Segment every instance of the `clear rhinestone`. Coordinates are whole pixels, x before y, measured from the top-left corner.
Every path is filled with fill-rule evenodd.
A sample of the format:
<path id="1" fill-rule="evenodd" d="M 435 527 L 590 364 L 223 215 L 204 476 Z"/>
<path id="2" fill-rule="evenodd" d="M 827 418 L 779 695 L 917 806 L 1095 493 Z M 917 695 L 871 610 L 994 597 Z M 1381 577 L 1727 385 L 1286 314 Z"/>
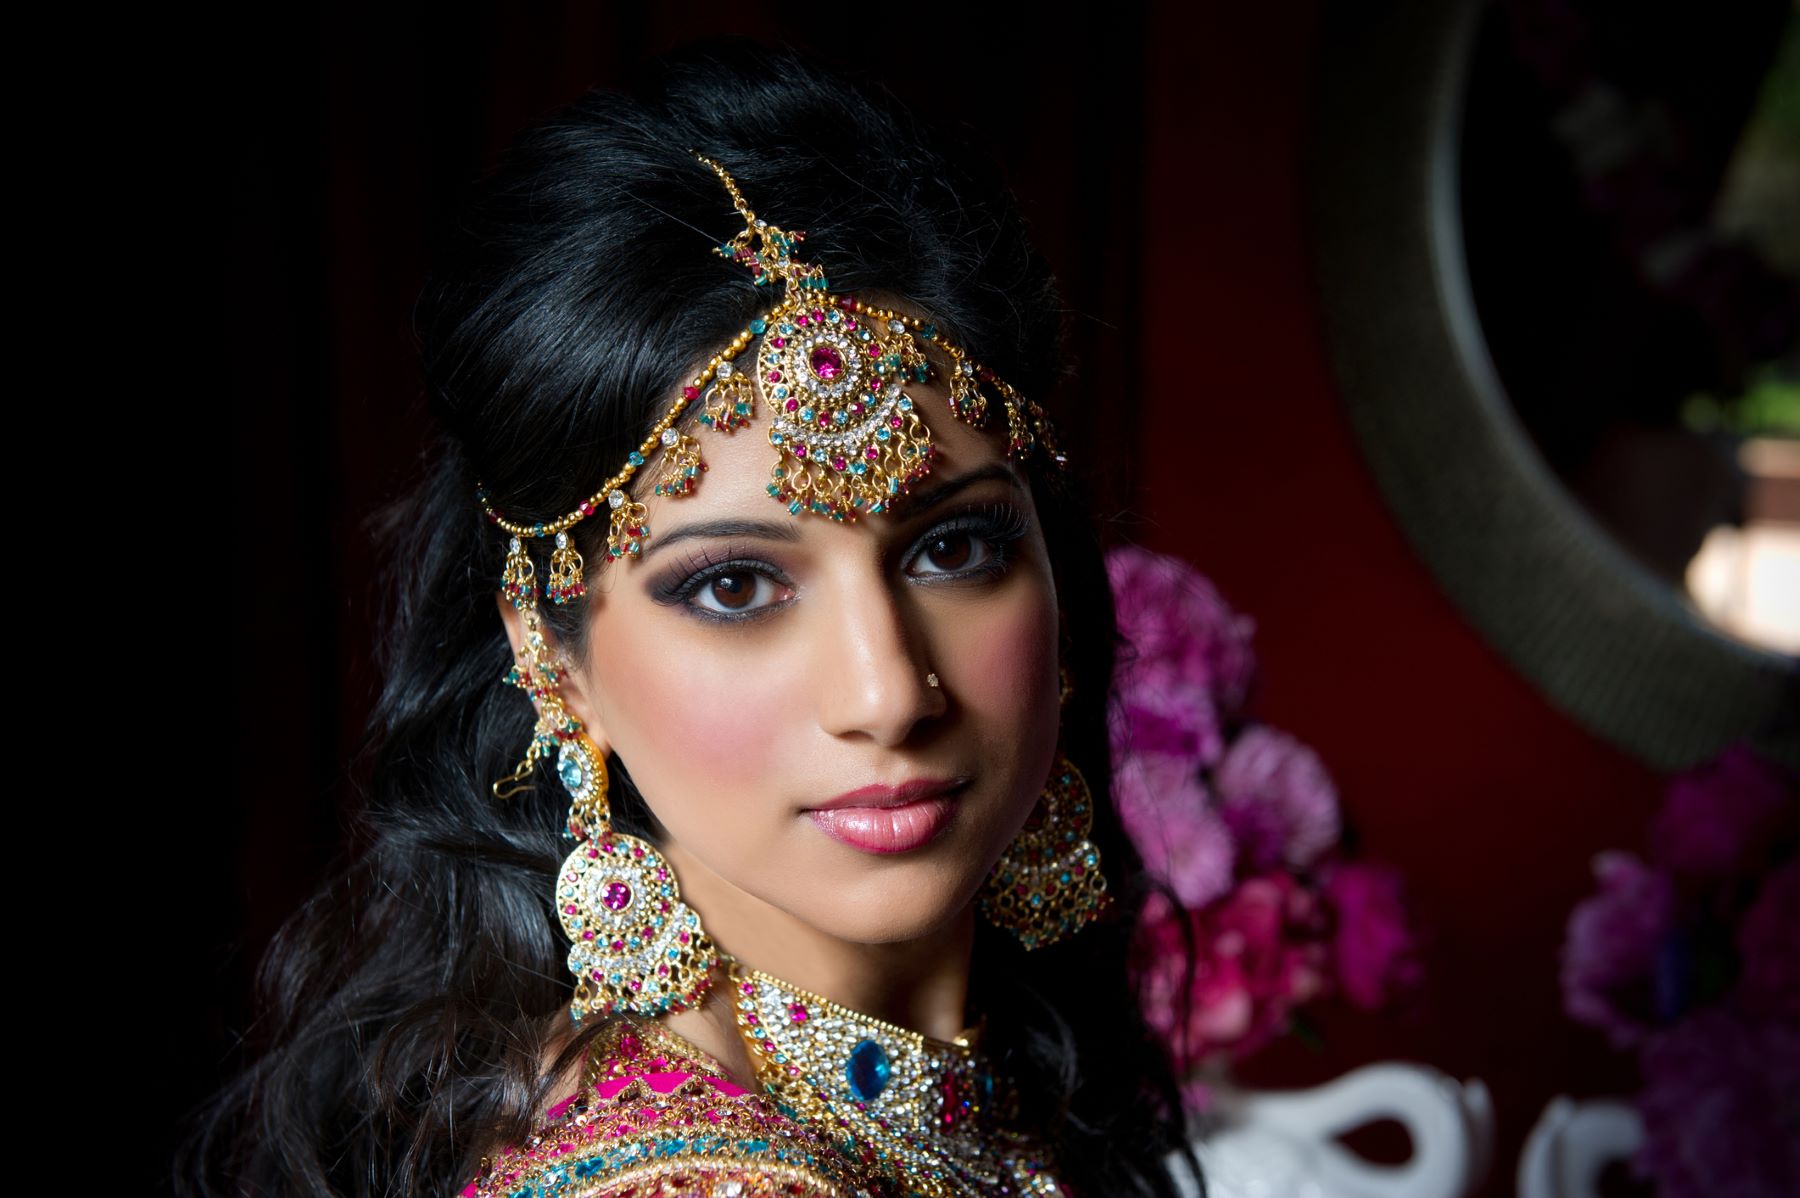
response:
<path id="1" fill-rule="evenodd" d="M 679 438 L 679 434 L 673 429 L 665 429 L 661 435 L 661 443 L 665 446 L 674 446 L 677 442 Z"/>
<path id="2" fill-rule="evenodd" d="M 510 539 L 509 546 L 509 552 L 516 553 L 520 551 L 521 545 L 519 538 L 515 536 Z"/>
<path id="3" fill-rule="evenodd" d="M 622 506 L 626 502 L 626 497 L 622 491 L 615 489 L 608 494 L 608 501 L 611 507 L 616 509 Z"/>
<path id="4" fill-rule="evenodd" d="M 560 549 L 567 548 L 570 541 L 566 532 L 560 532 L 556 534 L 555 540 L 556 546 Z"/>
<path id="5" fill-rule="evenodd" d="M 892 319 L 888 326 L 891 333 L 898 334 L 904 333 L 906 329 L 904 322 L 898 319 Z"/>
<path id="6" fill-rule="evenodd" d="M 718 378 L 723 379 L 731 377 L 734 371 L 733 363 L 726 361 L 721 361 L 717 369 L 716 374 Z"/>

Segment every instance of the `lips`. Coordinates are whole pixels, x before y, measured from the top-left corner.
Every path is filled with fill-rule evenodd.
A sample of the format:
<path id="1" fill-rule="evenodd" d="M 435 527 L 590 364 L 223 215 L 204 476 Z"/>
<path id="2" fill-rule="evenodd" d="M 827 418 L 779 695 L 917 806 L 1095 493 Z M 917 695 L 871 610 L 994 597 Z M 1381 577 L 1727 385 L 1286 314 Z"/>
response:
<path id="1" fill-rule="evenodd" d="M 956 795 L 969 781 L 965 779 L 918 779 L 896 786 L 874 785 L 847 792 L 805 812 L 808 817 L 827 836 L 859 851 L 881 855 L 903 853 L 923 847 L 938 837 L 949 825 L 956 811 Z"/>

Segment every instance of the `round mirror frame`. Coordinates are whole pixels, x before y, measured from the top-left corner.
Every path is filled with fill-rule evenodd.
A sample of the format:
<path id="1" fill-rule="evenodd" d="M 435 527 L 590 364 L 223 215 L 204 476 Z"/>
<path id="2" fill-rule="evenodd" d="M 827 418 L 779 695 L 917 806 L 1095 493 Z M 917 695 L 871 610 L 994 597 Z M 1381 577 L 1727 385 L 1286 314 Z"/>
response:
<path id="1" fill-rule="evenodd" d="M 1508 401 L 1479 327 L 1464 254 L 1459 206 L 1459 139 L 1467 69 L 1483 8 L 1476 0 L 1409 0 L 1330 28 L 1323 40 L 1306 191 L 1326 333 L 1338 384 L 1363 453 L 1405 534 L 1445 592 L 1486 639 L 1557 708 L 1602 739 L 1658 770 L 1675 771 L 1706 761 L 1738 738 L 1789 766 L 1800 768 L 1800 660 L 1727 637 L 1613 541 L 1541 460 Z"/>

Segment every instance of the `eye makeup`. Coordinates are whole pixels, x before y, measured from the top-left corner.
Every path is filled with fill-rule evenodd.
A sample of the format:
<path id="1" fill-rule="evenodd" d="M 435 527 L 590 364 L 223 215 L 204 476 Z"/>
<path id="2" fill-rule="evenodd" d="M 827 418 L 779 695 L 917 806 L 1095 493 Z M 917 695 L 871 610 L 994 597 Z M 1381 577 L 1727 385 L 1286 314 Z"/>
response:
<path id="1" fill-rule="evenodd" d="M 1004 575 L 1010 568 L 1018 542 L 1030 532 L 1030 517 L 1017 505 L 1007 502 L 973 503 L 945 515 L 914 541 L 903 560 L 910 582 L 926 586 L 978 584 Z M 747 586 L 752 600 L 766 587 L 793 590 L 793 582 L 779 567 L 760 557 L 750 545 L 727 545 L 716 552 L 704 548 L 679 561 L 647 586 L 648 596 L 659 605 L 676 607 L 696 619 L 716 623 L 742 623 L 764 617 L 794 601 L 790 598 L 746 608 L 739 614 L 701 605 L 709 587 L 722 583 L 741 589 Z M 975 564 L 914 574 L 911 568 L 922 561 L 929 563 L 932 551 L 946 541 L 953 543 L 964 537 L 984 548 Z"/>

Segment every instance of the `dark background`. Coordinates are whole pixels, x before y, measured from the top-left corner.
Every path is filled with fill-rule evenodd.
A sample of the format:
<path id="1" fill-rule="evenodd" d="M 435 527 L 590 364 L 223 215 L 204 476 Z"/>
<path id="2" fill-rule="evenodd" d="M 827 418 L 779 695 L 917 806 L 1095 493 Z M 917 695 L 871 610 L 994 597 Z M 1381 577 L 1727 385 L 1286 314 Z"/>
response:
<path id="1" fill-rule="evenodd" d="M 938 121 L 971 126 L 1001 160 L 1064 287 L 1073 360 L 1061 428 L 1092 479 L 1113 535 L 1185 556 L 1256 620 L 1262 680 L 1255 714 L 1316 748 L 1333 774 L 1363 854 L 1401 869 L 1429 935 L 1427 991 L 1402 1014 L 1322 1013 L 1323 1048 L 1287 1040 L 1240 1071 L 1250 1085 L 1313 1085 L 1372 1059 L 1413 1059 L 1490 1086 L 1498 1119 L 1497 1165 L 1484 1194 L 1509 1193 L 1519 1146 L 1547 1100 L 1630 1090 L 1630 1065 L 1561 1015 L 1555 959 L 1569 907 L 1590 891 L 1589 857 L 1604 846 L 1638 850 L 1661 780 L 1554 712 L 1461 618 L 1407 547 L 1358 454 L 1328 367 L 1302 211 L 1312 82 L 1331 45 L 1317 3 L 914 7 L 826 20 L 781 4 L 494 4 L 458 13 L 418 5 L 334 6 L 228 31 L 237 47 L 178 83 L 195 95 L 195 124 L 169 153 L 194 158 L 217 184 L 182 202 L 218 255 L 219 277 L 192 281 L 202 306 L 180 315 L 207 343 L 187 409 L 186 468 L 216 516 L 204 565 L 228 602 L 193 592 L 168 649 L 214 687 L 203 736 L 229 749 L 180 806 L 177 878 L 189 901 L 165 960 L 193 997 L 163 1021 L 160 1040 L 176 1110 L 197 1101 L 235 1061 L 235 1039 L 248 1028 L 250 971 L 271 933 L 313 887 L 339 845 L 371 692 L 368 515 L 408 479 L 424 430 L 409 316 L 437 223 L 455 194 L 517 131 L 594 85 L 623 84 L 643 59 L 706 34 L 734 33 L 793 43 L 858 65 Z"/>

